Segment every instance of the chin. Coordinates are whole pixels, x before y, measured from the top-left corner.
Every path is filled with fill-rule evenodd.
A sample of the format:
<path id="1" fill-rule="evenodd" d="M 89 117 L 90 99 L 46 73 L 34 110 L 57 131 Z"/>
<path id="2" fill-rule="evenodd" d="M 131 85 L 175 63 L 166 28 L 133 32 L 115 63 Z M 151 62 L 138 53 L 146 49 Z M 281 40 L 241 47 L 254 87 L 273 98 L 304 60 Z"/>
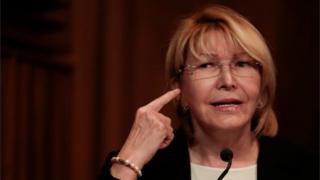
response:
<path id="1" fill-rule="evenodd" d="M 214 129 L 223 130 L 240 130 L 246 127 L 250 127 L 250 123 L 247 119 L 243 118 L 235 117 L 221 117 L 214 120 L 215 123 L 214 123 L 209 126 L 214 127 Z M 249 130 L 251 129 L 249 128 L 248 128 Z"/>

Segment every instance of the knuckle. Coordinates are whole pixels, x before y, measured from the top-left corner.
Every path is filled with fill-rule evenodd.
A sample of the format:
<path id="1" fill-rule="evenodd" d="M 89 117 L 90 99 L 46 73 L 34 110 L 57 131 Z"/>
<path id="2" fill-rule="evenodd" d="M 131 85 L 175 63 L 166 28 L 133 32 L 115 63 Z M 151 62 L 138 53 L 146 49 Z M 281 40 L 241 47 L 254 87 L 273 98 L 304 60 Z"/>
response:
<path id="1" fill-rule="evenodd" d="M 171 119 L 168 117 L 166 117 L 165 120 L 166 121 L 170 124 L 171 124 Z"/>
<path id="2" fill-rule="evenodd" d="M 145 118 L 151 121 L 152 122 L 156 121 L 157 119 L 155 115 L 153 115 L 155 114 L 149 111 L 145 111 L 143 115 L 144 117 Z"/>
<path id="3" fill-rule="evenodd" d="M 146 113 L 146 108 L 145 107 L 141 107 L 137 109 L 137 114 L 140 114 L 141 115 Z"/>
<path id="4" fill-rule="evenodd" d="M 169 129 L 171 131 L 171 119 L 167 117 L 160 115 L 156 112 L 150 110 L 146 110 L 148 109 L 144 107 L 141 107 L 137 109 L 137 121 L 147 123 L 144 125 L 146 125 L 150 128 L 154 129 L 160 132 L 167 133 Z M 168 128 L 169 126 L 170 128 Z"/>
<path id="5" fill-rule="evenodd" d="M 162 120 L 163 123 L 170 127 L 171 127 L 171 119 L 167 117 L 163 117 Z"/>
<path id="6" fill-rule="evenodd" d="M 157 123 L 157 129 L 162 131 L 166 130 L 166 126 L 162 123 L 158 121 L 160 123 Z"/>

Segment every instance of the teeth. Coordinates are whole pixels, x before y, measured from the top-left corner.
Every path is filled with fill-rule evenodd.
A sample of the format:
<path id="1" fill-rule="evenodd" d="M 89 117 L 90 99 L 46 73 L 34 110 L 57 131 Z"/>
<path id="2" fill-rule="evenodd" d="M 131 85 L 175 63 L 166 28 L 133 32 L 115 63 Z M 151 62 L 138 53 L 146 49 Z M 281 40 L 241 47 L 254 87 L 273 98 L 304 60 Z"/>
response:
<path id="1" fill-rule="evenodd" d="M 239 110 L 240 106 L 239 104 L 216 104 L 218 105 L 214 105 L 214 109 L 217 111 L 226 112 L 237 112 Z"/>
<path id="2" fill-rule="evenodd" d="M 211 105 L 216 106 L 223 106 L 226 105 L 224 106 L 234 105 L 238 105 L 243 104 L 239 101 L 228 102 L 224 102 L 220 101 L 222 102 L 215 102 L 211 103 Z"/>
<path id="3" fill-rule="evenodd" d="M 235 105 L 239 105 L 240 103 L 235 102 L 225 103 L 222 102 L 218 103 L 211 103 L 211 105 L 216 106 L 223 106 L 226 105 L 224 106 Z"/>
<path id="4" fill-rule="evenodd" d="M 217 106 L 223 107 L 232 106 L 237 106 L 237 104 L 217 104 L 219 105 L 214 105 Z"/>

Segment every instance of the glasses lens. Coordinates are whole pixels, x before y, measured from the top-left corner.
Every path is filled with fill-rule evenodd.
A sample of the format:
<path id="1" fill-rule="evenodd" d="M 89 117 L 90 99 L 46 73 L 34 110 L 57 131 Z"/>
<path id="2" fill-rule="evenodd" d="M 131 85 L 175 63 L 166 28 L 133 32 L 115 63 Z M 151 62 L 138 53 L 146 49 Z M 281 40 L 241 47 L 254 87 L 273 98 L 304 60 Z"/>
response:
<path id="1" fill-rule="evenodd" d="M 220 75 L 221 72 L 225 65 L 219 64 L 213 64 L 215 65 L 210 64 L 206 64 L 206 65 L 195 66 L 187 65 L 184 69 L 191 75 L 193 79 L 202 79 L 214 77 Z M 253 77 L 259 75 L 259 71 L 260 71 L 262 67 L 261 66 L 258 62 L 254 61 L 237 61 L 230 64 L 229 65 L 229 69 L 233 75 L 239 76 L 242 77 Z"/>
<path id="2" fill-rule="evenodd" d="M 204 68 L 195 68 L 191 69 L 188 71 L 192 78 L 193 79 L 204 79 L 214 77 L 219 75 L 219 67 L 208 67 Z"/>
<path id="3" fill-rule="evenodd" d="M 234 74 L 238 76 L 249 77 L 251 77 L 259 75 L 259 72 L 261 68 L 261 65 L 257 62 L 253 60 L 254 61 L 236 61 L 236 62 L 231 64 L 231 69 L 233 73 Z"/>

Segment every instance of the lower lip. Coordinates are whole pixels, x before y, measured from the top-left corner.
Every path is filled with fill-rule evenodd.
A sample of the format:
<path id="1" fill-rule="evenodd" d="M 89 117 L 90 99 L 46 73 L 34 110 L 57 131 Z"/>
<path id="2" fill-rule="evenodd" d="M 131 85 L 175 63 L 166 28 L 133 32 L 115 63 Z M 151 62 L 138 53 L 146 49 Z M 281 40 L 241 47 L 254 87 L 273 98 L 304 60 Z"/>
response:
<path id="1" fill-rule="evenodd" d="M 225 105 L 213 106 L 216 111 L 227 112 L 235 112 L 239 110 L 240 109 L 240 105 L 231 104 L 229 105 Z"/>

